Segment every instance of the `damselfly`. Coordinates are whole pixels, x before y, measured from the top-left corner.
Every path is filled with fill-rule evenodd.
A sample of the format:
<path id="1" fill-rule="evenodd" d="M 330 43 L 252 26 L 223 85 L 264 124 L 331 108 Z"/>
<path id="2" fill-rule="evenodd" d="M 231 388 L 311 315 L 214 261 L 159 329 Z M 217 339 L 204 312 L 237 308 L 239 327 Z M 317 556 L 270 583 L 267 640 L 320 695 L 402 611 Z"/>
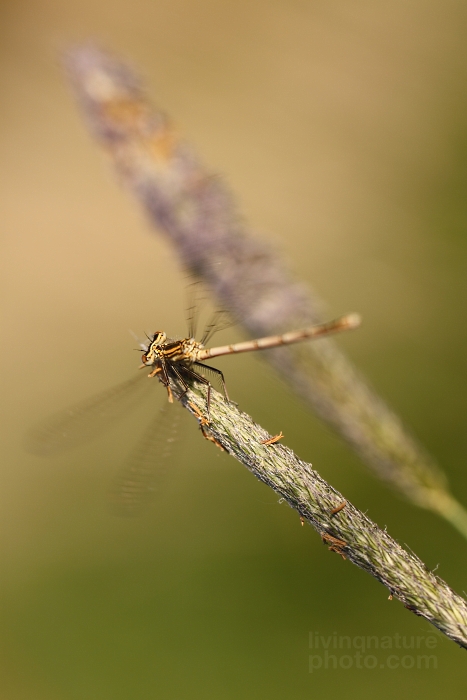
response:
<path id="1" fill-rule="evenodd" d="M 172 387 L 177 387 L 176 398 L 182 399 L 193 381 L 197 381 L 207 387 L 206 416 L 199 415 L 200 425 L 205 436 L 209 435 L 204 428 L 210 419 L 209 412 L 212 384 L 199 372 L 209 370 L 219 377 L 225 399 L 229 400 L 223 373 L 218 369 L 206 364 L 206 360 L 221 356 L 277 347 L 329 335 L 338 332 L 355 328 L 361 323 L 358 314 L 351 314 L 330 322 L 316 325 L 304 329 L 229 345 L 206 348 L 204 344 L 208 342 L 213 333 L 222 328 L 221 324 L 214 319 L 208 326 L 201 340 L 195 341 L 194 311 L 189 323 L 189 337 L 179 340 L 169 339 L 163 331 L 156 331 L 146 344 L 140 344 L 143 351 L 141 368 L 151 367 L 149 377 L 158 377 L 167 390 L 169 402 L 173 402 L 174 395 Z M 139 405 L 142 391 L 146 384 L 140 374 L 132 379 L 68 408 L 50 417 L 30 431 L 26 439 L 28 451 L 45 456 L 53 454 L 89 441 L 113 425 L 126 414 L 129 408 Z M 168 459 L 170 446 L 173 441 L 173 423 L 169 412 L 162 411 L 155 417 L 139 444 L 128 457 L 112 493 L 112 499 L 121 512 L 132 512 L 140 506 L 154 488 L 155 473 L 160 471 L 161 464 Z M 178 419 L 176 411 L 173 418 Z"/>
<path id="2" fill-rule="evenodd" d="M 207 418 L 208 422 L 212 384 L 199 372 L 200 368 L 207 369 L 217 374 L 221 382 L 225 399 L 229 400 L 223 373 L 218 369 L 204 363 L 207 359 L 216 357 L 278 347 L 324 336 L 341 331 L 357 328 L 361 321 L 359 314 L 353 313 L 326 323 L 319 324 L 303 329 L 233 344 L 209 348 L 205 348 L 203 342 L 197 342 L 193 336 L 178 341 L 169 339 L 164 331 L 156 331 L 149 340 L 149 344 L 142 356 L 142 364 L 140 368 L 153 367 L 148 377 L 157 376 L 167 389 L 169 403 L 174 401 L 170 381 L 172 380 L 183 387 L 179 399 L 188 391 L 190 381 L 195 380 L 207 386 Z"/>

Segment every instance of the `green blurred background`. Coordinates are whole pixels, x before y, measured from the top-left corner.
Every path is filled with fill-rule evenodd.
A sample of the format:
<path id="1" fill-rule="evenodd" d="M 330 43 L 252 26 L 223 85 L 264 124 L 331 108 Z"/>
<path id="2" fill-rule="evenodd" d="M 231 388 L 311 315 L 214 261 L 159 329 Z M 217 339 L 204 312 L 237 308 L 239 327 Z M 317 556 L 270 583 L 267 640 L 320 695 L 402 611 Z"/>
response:
<path id="1" fill-rule="evenodd" d="M 128 328 L 139 335 L 161 327 L 174 334 L 185 333 L 185 276 L 165 239 L 152 230 L 134 202 L 124 194 L 85 129 L 60 67 L 59 54 L 71 43 L 92 38 L 132 61 L 146 78 L 152 99 L 169 112 L 212 170 L 224 174 L 252 226 L 281 250 L 293 271 L 314 287 L 325 302 L 326 316 L 359 310 L 365 320 L 362 329 L 338 341 L 446 470 L 455 494 L 467 504 L 465 466 L 465 243 L 466 101 L 465 3 L 455 0 L 364 2 L 156 0 L 111 1 L 3 0 L 1 7 L 2 376 L 1 561 L 1 699 L 266 698 L 392 697 L 458 698 L 467 687 L 464 652 L 386 595 L 383 586 L 323 547 L 318 536 L 245 469 L 204 441 L 190 420 L 155 501 L 138 519 L 118 519 L 108 511 L 106 495 L 124 453 L 134 445 L 145 421 L 144 408 L 97 441 L 48 461 L 29 455 L 20 446 L 27 430 L 44 416 L 132 376 L 139 361 Z M 259 358 L 244 356 L 217 363 L 226 372 L 230 395 L 272 433 L 283 430 L 287 444 L 389 533 L 409 546 L 459 593 L 467 589 L 466 542 L 443 521 L 404 502 L 369 475 L 358 458 L 293 396 Z M 308 669 L 310 631 L 323 636 L 435 636 L 437 669 Z M 224 340 L 242 337 L 235 328 L 223 335 Z M 154 402 L 164 398 L 156 385 Z"/>

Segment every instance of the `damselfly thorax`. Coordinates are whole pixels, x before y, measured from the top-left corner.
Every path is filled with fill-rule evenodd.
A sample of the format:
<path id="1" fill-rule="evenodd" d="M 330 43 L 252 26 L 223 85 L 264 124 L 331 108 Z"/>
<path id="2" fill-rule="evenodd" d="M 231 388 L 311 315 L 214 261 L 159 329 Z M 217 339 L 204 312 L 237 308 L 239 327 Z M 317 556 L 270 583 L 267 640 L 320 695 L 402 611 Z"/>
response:
<path id="1" fill-rule="evenodd" d="M 207 386 L 207 412 L 209 417 L 211 389 L 211 383 L 195 369 L 199 367 L 210 370 L 218 376 L 221 382 L 225 398 L 228 400 L 228 396 L 223 373 L 216 368 L 201 363 L 206 355 L 206 350 L 201 342 L 197 341 L 193 338 L 187 338 L 176 341 L 168 340 L 164 331 L 156 331 L 153 336 L 146 351 L 142 355 L 142 368 L 148 366 L 154 367 L 148 376 L 153 377 L 157 375 L 167 389 L 169 402 L 173 403 L 173 395 L 169 380 L 174 379 L 183 389 L 181 396 L 188 391 L 190 380 L 195 380 Z"/>

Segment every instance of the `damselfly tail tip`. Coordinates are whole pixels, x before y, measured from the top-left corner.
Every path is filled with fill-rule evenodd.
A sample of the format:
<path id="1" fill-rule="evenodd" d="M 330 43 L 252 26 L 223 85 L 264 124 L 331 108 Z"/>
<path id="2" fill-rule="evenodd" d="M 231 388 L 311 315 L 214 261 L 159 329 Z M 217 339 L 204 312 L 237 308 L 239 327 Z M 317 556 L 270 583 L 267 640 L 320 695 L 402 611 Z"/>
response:
<path id="1" fill-rule="evenodd" d="M 345 328 L 350 330 L 358 328 L 362 322 L 362 316 L 358 313 L 351 313 L 344 317 L 342 320 L 345 326 Z"/>

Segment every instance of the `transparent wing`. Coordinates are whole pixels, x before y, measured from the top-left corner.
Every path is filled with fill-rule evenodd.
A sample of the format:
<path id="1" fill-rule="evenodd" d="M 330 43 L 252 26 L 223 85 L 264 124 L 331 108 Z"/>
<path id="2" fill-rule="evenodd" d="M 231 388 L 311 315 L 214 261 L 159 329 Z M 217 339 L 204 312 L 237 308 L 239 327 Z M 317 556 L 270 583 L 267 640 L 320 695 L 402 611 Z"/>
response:
<path id="1" fill-rule="evenodd" d="M 206 326 L 200 342 L 204 345 L 207 345 L 215 334 L 232 326 L 236 323 L 231 317 L 227 311 L 221 309 L 215 311 Z"/>
<path id="2" fill-rule="evenodd" d="M 200 312 L 205 300 L 203 296 L 204 291 L 202 282 L 199 280 L 195 280 L 187 286 L 186 292 L 187 302 L 187 319 L 188 337 L 192 338 L 196 337 L 197 326 Z"/>
<path id="3" fill-rule="evenodd" d="M 198 322 L 202 311 L 206 304 L 210 307 L 213 305 L 209 301 L 211 297 L 209 290 L 201 280 L 195 280 L 187 286 L 186 292 L 187 298 L 187 315 L 188 337 L 196 338 L 196 335 Z M 210 319 L 206 324 L 200 342 L 205 345 L 212 337 L 216 333 L 236 324 L 226 310 L 220 309 L 212 311 Z"/>
<path id="4" fill-rule="evenodd" d="M 85 443 L 101 434 L 106 430 L 110 428 L 141 400 L 142 394 L 149 389 L 151 382 L 147 379 L 147 374 L 143 372 L 124 382 L 50 416 L 39 423 L 28 432 L 25 439 L 25 446 L 28 451 L 41 456 L 49 456 Z"/>
<path id="5" fill-rule="evenodd" d="M 146 504 L 152 500 L 166 473 L 169 466 L 173 461 L 174 445 L 179 442 L 176 438 L 183 410 L 179 403 L 170 404 L 166 402 L 153 419 L 136 446 L 126 459 L 120 474 L 115 481 L 114 485 L 110 492 L 110 498 L 112 509 L 117 515 L 137 515 Z"/>

